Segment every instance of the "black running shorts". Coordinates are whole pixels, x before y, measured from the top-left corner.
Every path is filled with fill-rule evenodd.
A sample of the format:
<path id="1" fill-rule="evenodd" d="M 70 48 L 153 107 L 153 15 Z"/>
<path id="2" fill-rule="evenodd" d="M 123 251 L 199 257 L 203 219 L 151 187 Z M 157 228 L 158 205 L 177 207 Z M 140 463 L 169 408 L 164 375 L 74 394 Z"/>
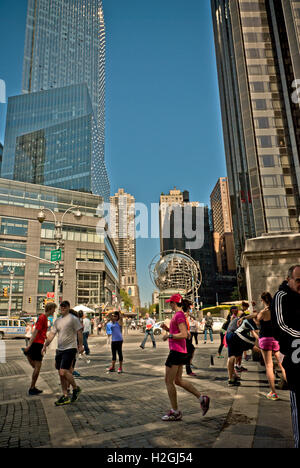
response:
<path id="1" fill-rule="evenodd" d="M 31 348 L 30 346 L 29 351 L 25 354 L 33 361 L 37 361 L 41 362 L 43 359 L 42 351 L 43 347 L 43 344 L 37 343 L 32 343 Z"/>
<path id="2" fill-rule="evenodd" d="M 77 349 L 68 349 L 63 351 L 57 350 L 55 359 L 56 367 L 57 370 L 63 369 L 64 370 L 69 370 L 75 366 L 76 359 Z"/>
<path id="3" fill-rule="evenodd" d="M 171 349 L 169 355 L 165 364 L 166 367 L 170 367 L 170 368 L 174 365 L 178 366 L 182 365 L 186 365 L 188 363 L 189 357 L 187 353 L 182 353 L 172 350 Z"/>

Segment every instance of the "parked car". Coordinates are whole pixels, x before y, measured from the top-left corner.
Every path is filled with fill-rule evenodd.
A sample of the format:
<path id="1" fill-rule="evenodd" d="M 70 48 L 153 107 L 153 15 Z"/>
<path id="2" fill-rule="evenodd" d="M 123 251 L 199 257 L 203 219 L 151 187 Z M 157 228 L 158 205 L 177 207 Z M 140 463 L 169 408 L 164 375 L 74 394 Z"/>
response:
<path id="1" fill-rule="evenodd" d="M 6 317 L 0 317 L 0 340 L 1 340 L 5 338 L 25 338 L 26 328 L 26 324 L 25 320 L 14 319 L 10 319 Z"/>
<path id="2" fill-rule="evenodd" d="M 226 321 L 227 320 L 222 317 L 212 317 L 213 321 L 213 332 L 218 334 L 223 326 L 223 325 Z M 204 319 L 200 322 L 200 326 L 199 327 L 201 332 L 204 332 L 205 325 L 205 321 Z"/>
<path id="3" fill-rule="evenodd" d="M 226 319 L 222 317 L 213 317 L 213 332 L 220 332 L 223 326 L 226 321 Z"/>
<path id="4" fill-rule="evenodd" d="M 155 323 L 153 327 L 153 331 L 154 335 L 159 335 L 161 334 L 163 330 L 162 330 L 161 326 L 164 322 L 162 321 L 160 322 Z"/>
<path id="5" fill-rule="evenodd" d="M 156 322 L 153 326 L 153 331 L 154 335 L 160 335 L 162 332 L 161 324 L 165 323 L 162 321 L 160 322 Z M 142 331 L 144 334 L 146 330 L 146 324 L 144 323 L 140 331 Z"/>

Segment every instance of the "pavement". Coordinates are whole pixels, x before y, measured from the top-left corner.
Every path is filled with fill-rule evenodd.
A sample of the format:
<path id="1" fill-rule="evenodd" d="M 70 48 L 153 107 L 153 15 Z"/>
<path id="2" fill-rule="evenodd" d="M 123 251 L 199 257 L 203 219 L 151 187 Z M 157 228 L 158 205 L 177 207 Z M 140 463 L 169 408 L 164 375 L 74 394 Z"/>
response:
<path id="1" fill-rule="evenodd" d="M 183 421 L 167 423 L 160 419 L 170 408 L 164 381 L 164 365 L 169 349 L 159 336 L 157 340 L 157 348 L 153 349 L 149 339 L 144 350 L 138 348 L 143 336 L 139 331 L 130 331 L 124 338 L 124 374 L 106 373 L 111 361 L 111 353 L 105 337 L 90 337 L 89 342 L 91 351 L 90 364 L 84 359 L 79 359 L 75 368 L 82 376 L 76 380 L 82 391 L 79 401 L 74 404 L 63 407 L 55 407 L 54 402 L 61 394 L 59 379 L 54 366 L 54 350 L 50 349 L 45 358 L 37 387 L 43 390 L 43 395 L 36 397 L 27 396 L 32 371 L 21 351 L 24 340 L 5 340 L 6 362 L 0 365 L 0 448 L 106 448 L 110 449 L 127 448 L 166 448 L 170 449 L 199 448 L 293 448 L 293 441 L 289 397 L 289 391 L 278 391 L 281 400 L 275 402 L 267 400 L 265 396 L 269 390 L 264 368 L 259 363 L 247 362 L 248 372 L 243 373 L 241 387 L 227 388 L 226 358 L 218 359 L 216 355 L 220 337 L 215 336 L 215 343 L 203 345 L 203 336 L 196 350 L 194 361 L 196 377 L 186 377 L 202 392 L 211 396 L 211 409 L 203 419 L 197 398 L 178 388 L 179 406 L 183 413 Z"/>

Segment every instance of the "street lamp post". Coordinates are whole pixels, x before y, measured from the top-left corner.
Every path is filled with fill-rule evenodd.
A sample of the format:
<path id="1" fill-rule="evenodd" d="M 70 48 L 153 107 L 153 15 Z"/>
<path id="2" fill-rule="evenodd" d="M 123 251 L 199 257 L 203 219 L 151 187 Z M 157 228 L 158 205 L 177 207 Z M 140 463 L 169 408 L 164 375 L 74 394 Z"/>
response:
<path id="1" fill-rule="evenodd" d="M 42 224 L 46 218 L 45 210 L 49 211 L 54 217 L 55 227 L 54 238 L 56 242 L 56 250 L 63 250 L 63 243 L 62 234 L 63 222 L 64 216 L 73 209 L 77 209 L 73 214 L 76 219 L 80 219 L 82 216 L 82 214 L 77 206 L 71 206 L 64 212 L 61 218 L 61 221 L 58 221 L 56 215 L 51 209 L 47 208 L 43 208 L 39 213 L 37 217 L 38 221 Z M 54 301 L 58 307 L 59 299 L 59 276 L 63 274 L 63 270 L 60 266 L 60 259 L 55 262 L 54 274 L 55 272 L 54 296 Z M 55 311 L 54 317 L 56 320 L 57 313 Z"/>

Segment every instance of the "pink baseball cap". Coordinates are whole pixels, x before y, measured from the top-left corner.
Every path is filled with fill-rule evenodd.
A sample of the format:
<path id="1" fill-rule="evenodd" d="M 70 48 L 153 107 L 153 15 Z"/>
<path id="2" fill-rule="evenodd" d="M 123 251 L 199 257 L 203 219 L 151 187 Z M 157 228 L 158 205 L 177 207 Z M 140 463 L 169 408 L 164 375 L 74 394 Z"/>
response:
<path id="1" fill-rule="evenodd" d="M 183 299 L 181 295 L 180 294 L 176 294 L 172 296 L 171 297 L 171 298 L 167 300 L 166 299 L 166 303 L 174 302 L 177 303 L 181 303 Z"/>

